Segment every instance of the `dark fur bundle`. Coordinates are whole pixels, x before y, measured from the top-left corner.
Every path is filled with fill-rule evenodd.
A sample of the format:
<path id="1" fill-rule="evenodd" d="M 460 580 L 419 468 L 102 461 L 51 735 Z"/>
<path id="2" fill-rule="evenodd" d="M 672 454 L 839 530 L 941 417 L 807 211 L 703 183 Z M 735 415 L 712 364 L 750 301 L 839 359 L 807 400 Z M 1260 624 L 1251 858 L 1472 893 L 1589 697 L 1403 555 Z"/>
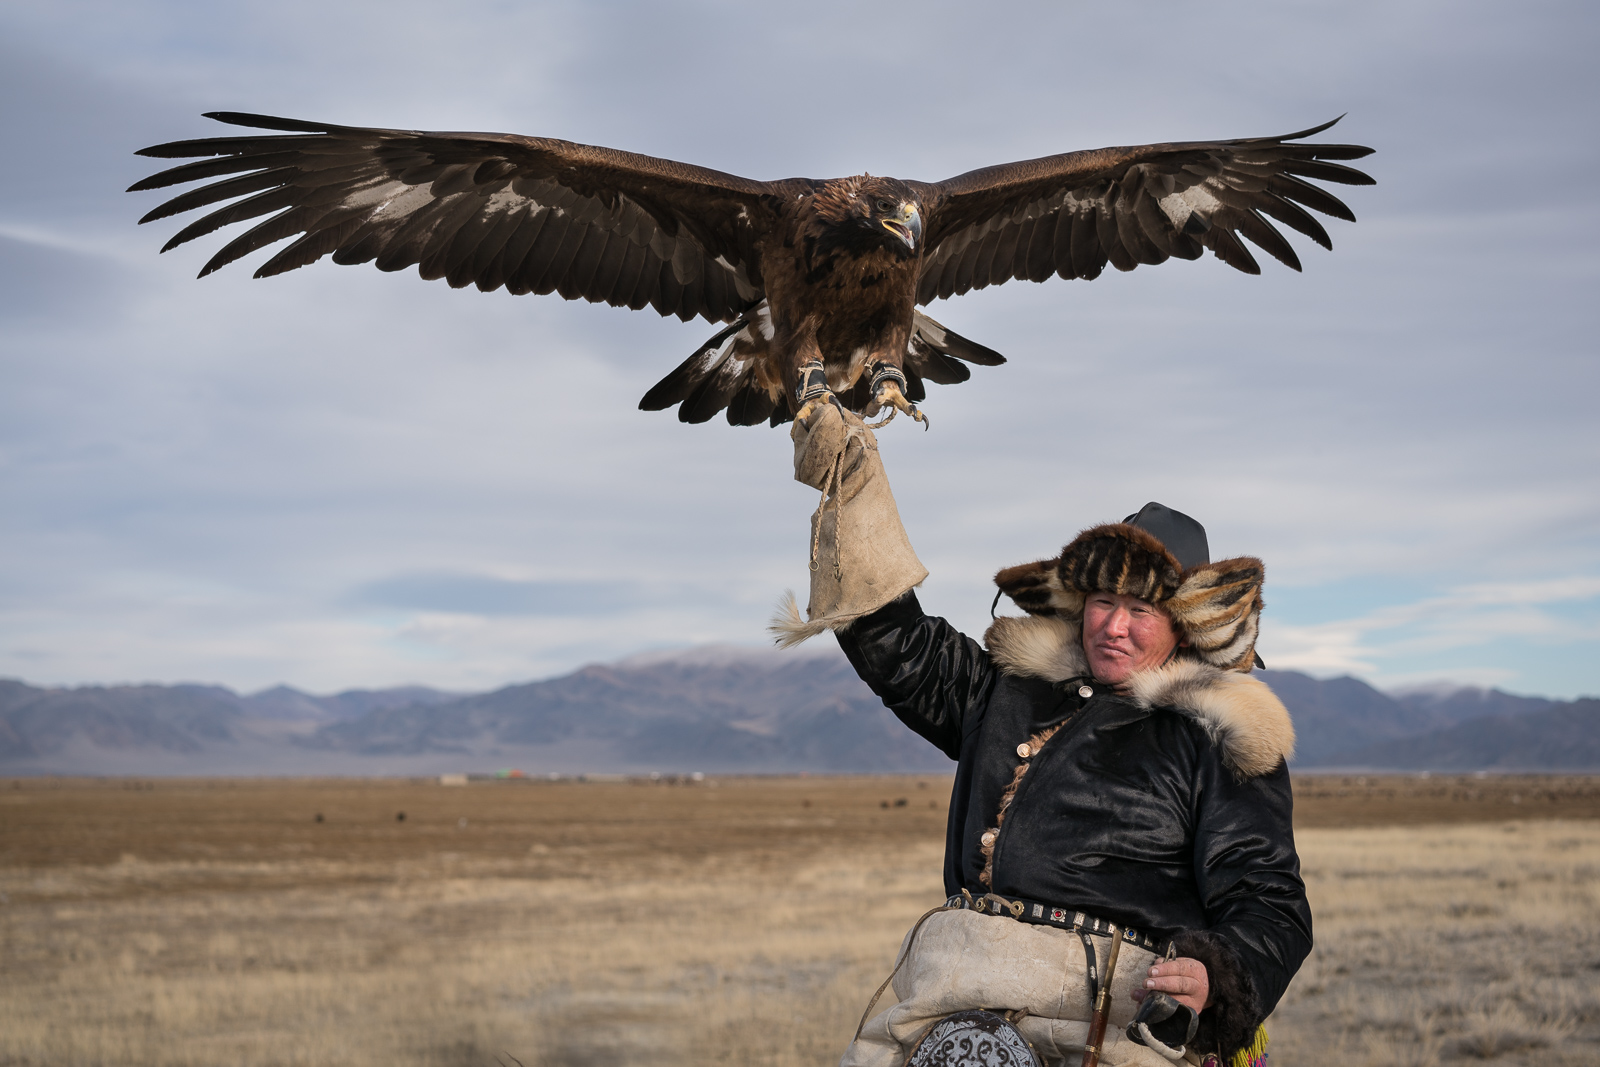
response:
<path id="1" fill-rule="evenodd" d="M 1034 615 L 1051 616 L 1056 615 L 1081 616 L 1083 601 L 1082 593 L 1067 588 L 1060 582 L 1056 559 L 1023 564 L 1003 569 L 996 574 L 994 580 L 998 587 L 1020 607 Z"/>
<path id="2" fill-rule="evenodd" d="M 1126 523 L 1117 523 L 1096 527 L 1084 532 L 1064 549 L 1057 566 L 1063 586 L 1083 592 L 1106 592 L 1130 596 L 1156 604 L 1164 604 L 1179 587 L 1182 567 L 1158 539 L 1143 529 Z"/>
<path id="3" fill-rule="evenodd" d="M 1192 1046 L 1202 1052 L 1217 1051 L 1225 1063 L 1234 1052 L 1251 1044 L 1262 1019 L 1260 1003 L 1249 974 L 1233 945 L 1223 936 L 1210 931 L 1195 930 L 1182 932 L 1173 939 L 1177 956 L 1195 959 L 1206 966 L 1210 988 L 1210 1006 L 1200 1013 L 1199 1028 Z"/>

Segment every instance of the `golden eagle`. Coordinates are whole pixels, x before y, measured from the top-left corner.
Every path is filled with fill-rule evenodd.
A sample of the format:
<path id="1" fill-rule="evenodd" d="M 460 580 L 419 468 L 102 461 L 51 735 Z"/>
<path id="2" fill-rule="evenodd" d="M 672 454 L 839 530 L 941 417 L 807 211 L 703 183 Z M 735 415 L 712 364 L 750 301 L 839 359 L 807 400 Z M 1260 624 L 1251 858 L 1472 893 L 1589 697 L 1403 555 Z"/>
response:
<path id="1" fill-rule="evenodd" d="M 131 192 L 223 177 L 170 199 L 144 216 L 142 223 L 230 200 L 177 232 L 163 252 L 232 223 L 268 216 L 216 252 L 199 276 L 268 245 L 294 237 L 254 273 L 265 278 L 331 255 L 337 264 L 373 263 L 386 272 L 417 265 L 421 276 L 461 287 L 561 296 L 728 324 L 640 400 L 646 411 L 678 405 L 680 421 L 703 422 L 725 409 L 732 425 L 781 424 L 829 395 L 858 413 L 903 410 L 923 421 L 924 381 L 953 384 L 971 376 L 965 364 L 998 365 L 1005 357 L 947 330 L 918 306 L 1011 279 L 1096 278 L 1108 263 L 1120 270 L 1211 252 L 1242 272 L 1261 271 L 1241 237 L 1298 271 L 1297 254 L 1268 217 L 1331 249 L 1330 237 L 1311 211 L 1354 222 L 1347 205 L 1309 181 L 1372 185 L 1370 176 L 1337 162 L 1371 154 L 1365 146 L 1303 143 L 1333 122 L 1285 136 L 1099 149 L 983 168 L 935 184 L 872 176 L 756 181 L 682 163 L 554 139 L 502 134 L 424 132 L 350 127 L 220 111 L 206 116 L 236 126 L 285 132 L 176 141 L 141 150 L 148 157 L 194 159 L 133 184 Z"/>

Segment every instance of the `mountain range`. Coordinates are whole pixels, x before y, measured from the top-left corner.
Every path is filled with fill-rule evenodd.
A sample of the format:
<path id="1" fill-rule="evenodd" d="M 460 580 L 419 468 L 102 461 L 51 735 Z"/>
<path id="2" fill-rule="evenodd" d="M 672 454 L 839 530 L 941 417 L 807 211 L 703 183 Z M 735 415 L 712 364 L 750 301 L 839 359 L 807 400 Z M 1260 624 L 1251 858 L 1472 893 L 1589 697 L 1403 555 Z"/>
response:
<path id="1" fill-rule="evenodd" d="M 219 686 L 193 684 L 46 688 L 0 679 L 0 774 L 430 774 L 515 766 L 529 773 L 768 772 L 924 772 L 950 769 L 949 760 L 900 724 L 859 679 L 837 649 L 804 653 L 728 648 L 706 648 L 584 667 L 565 676 L 476 694 L 451 693 L 415 686 L 314 696 L 283 685 L 247 696 Z M 1299 738 L 1295 769 L 1516 770 L 1600 770 L 1600 700 L 1561 701 L 1460 686 L 1388 694 L 1352 677 L 1319 680 L 1290 670 L 1261 673 L 1291 711 Z"/>

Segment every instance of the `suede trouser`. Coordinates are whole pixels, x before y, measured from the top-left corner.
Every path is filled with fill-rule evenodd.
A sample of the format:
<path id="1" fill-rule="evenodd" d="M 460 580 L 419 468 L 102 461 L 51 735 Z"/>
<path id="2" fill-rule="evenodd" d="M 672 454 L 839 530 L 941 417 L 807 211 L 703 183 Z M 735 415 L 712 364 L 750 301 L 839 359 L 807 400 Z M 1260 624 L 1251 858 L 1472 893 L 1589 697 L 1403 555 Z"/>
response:
<path id="1" fill-rule="evenodd" d="M 1000 1013 L 1022 1008 L 1028 1013 L 1015 1025 L 1046 1064 L 1074 1067 L 1081 1061 L 1092 1010 L 1084 947 L 1077 933 L 960 909 L 933 914 L 902 943 L 899 968 L 891 985 L 898 1002 L 868 1020 L 841 1060 L 841 1067 L 900 1067 L 923 1034 L 940 1018 L 959 1011 L 983 1007 Z M 1123 1031 L 1138 1007 L 1128 993 L 1142 984 L 1156 956 L 1148 950 L 1123 942 L 1112 982 L 1111 1011 L 1099 1061 L 1106 1067 L 1170 1067 L 1170 1062 L 1154 1051 L 1127 1039 Z M 1094 936 L 1095 951 L 1103 972 L 1110 939 Z"/>

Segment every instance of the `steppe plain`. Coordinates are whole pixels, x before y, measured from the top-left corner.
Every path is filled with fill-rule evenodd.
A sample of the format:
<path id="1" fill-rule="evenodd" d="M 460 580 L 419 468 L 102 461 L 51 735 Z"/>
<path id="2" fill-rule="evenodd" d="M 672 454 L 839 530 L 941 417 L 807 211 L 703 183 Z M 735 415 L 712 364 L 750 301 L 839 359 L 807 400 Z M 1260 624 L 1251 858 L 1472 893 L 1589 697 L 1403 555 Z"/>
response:
<path id="1" fill-rule="evenodd" d="M 742 778 L 687 782 L 486 782 L 451 788 L 430 780 L 0 780 L 0 1065 L 394 1065 L 827 1064 L 835 1062 L 911 921 L 942 898 L 939 875 L 948 778 Z M 1302 777 L 1296 779 L 1297 835 L 1316 918 L 1317 947 L 1270 1023 L 1272 1063 L 1418 1067 L 1462 1063 L 1571 1065 L 1600 1063 L 1600 779 L 1576 777 Z"/>

